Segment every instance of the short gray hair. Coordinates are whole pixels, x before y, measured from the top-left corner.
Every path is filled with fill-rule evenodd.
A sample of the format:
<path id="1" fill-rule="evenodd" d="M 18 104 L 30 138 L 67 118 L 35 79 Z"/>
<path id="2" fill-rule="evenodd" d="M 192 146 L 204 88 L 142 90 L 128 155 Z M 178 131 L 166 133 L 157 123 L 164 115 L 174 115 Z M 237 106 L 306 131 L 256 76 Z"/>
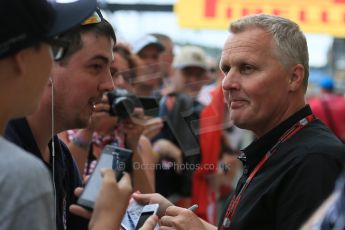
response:
<path id="1" fill-rule="evenodd" d="M 271 34 L 277 48 L 277 54 L 281 61 L 284 66 L 288 67 L 297 64 L 301 64 L 305 67 L 304 85 L 306 90 L 308 84 L 309 70 L 309 59 L 307 43 L 304 34 L 296 23 L 288 19 L 277 16 L 270 15 L 264 14 L 255 14 L 257 15 L 252 15 L 241 18 L 231 23 L 229 30 L 234 34 L 242 32 L 250 28 L 256 27 L 262 29 L 267 32 Z"/>

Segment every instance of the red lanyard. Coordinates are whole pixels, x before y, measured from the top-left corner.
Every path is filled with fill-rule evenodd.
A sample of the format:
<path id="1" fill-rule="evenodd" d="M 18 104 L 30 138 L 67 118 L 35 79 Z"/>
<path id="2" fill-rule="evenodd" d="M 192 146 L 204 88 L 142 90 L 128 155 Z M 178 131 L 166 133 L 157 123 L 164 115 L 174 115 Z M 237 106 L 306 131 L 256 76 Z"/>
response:
<path id="1" fill-rule="evenodd" d="M 276 151 L 279 145 L 289 139 L 304 127 L 311 122 L 316 119 L 314 115 L 312 114 L 305 117 L 299 121 L 295 124 L 282 135 L 277 142 L 264 156 L 256 166 L 252 172 L 250 174 L 245 183 L 242 187 L 238 195 L 234 195 L 229 205 L 221 228 L 222 230 L 229 229 L 230 227 L 232 218 L 239 203 L 242 195 L 249 185 L 252 180 L 258 172 L 268 160 Z"/>

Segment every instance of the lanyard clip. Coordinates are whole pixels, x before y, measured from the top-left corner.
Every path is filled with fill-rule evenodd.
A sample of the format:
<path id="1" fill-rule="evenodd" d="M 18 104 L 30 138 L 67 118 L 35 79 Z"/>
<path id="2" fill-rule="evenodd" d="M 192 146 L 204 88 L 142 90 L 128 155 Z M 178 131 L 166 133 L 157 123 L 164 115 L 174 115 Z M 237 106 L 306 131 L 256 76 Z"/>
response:
<path id="1" fill-rule="evenodd" d="M 246 162 L 246 156 L 244 152 L 242 151 L 240 151 L 240 155 L 237 157 L 242 163 L 243 164 L 247 163 Z"/>
<path id="2" fill-rule="evenodd" d="M 306 118 L 302 118 L 304 119 L 301 119 L 299 123 L 300 123 L 300 125 L 304 126 L 308 124 L 309 122 Z"/>
<path id="3" fill-rule="evenodd" d="M 229 228 L 231 223 L 230 219 L 227 217 L 226 217 L 223 222 L 223 227 L 225 228 Z"/>

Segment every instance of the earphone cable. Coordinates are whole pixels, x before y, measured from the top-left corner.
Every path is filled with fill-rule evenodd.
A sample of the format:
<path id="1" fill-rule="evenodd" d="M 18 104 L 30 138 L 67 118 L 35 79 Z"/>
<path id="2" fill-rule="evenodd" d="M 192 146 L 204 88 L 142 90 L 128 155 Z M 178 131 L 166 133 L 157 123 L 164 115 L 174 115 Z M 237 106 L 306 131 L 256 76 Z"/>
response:
<path id="1" fill-rule="evenodd" d="M 51 128 L 52 134 L 51 132 L 52 143 L 51 141 L 52 149 L 52 154 L 51 152 L 52 158 L 52 180 L 53 184 L 54 200 L 54 207 L 53 214 L 54 218 L 56 218 L 56 214 L 57 200 L 56 194 L 55 175 L 55 150 L 54 131 L 54 86 L 52 78 L 50 78 L 52 92 L 51 90 L 51 101 L 52 99 L 51 108 L 51 118 L 52 116 L 51 124 Z"/>

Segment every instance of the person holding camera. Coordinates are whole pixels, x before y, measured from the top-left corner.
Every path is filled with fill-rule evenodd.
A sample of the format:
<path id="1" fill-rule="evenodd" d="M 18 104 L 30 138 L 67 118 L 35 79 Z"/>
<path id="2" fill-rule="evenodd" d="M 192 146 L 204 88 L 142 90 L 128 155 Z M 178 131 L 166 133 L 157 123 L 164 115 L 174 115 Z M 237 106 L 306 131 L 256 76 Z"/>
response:
<path id="1" fill-rule="evenodd" d="M 144 64 L 142 60 L 128 48 L 125 44 L 120 43 L 115 46 L 114 51 L 114 61 L 111 66 L 111 71 L 113 78 L 114 83 L 117 88 L 125 89 L 129 92 L 139 97 L 145 96 L 141 90 L 141 88 L 145 88 L 146 83 L 141 81 L 140 76 L 145 74 L 147 68 Z M 156 116 L 145 116 L 146 121 L 144 126 L 146 126 L 142 134 L 150 140 L 158 134 L 163 126 L 163 122 L 161 118 Z"/>
<path id="2" fill-rule="evenodd" d="M 58 138 L 55 134 L 68 129 L 86 127 L 90 117 L 94 110 L 94 105 L 101 101 L 103 93 L 112 90 L 111 74 L 109 70 L 112 59 L 112 51 L 116 38 L 112 27 L 102 16 L 98 9 L 91 16 L 77 27 L 61 35 L 61 39 L 69 43 L 68 47 L 60 58 L 54 62 L 51 75 L 51 79 L 45 87 L 38 111 L 24 118 L 16 119 L 9 122 L 5 132 L 5 138 L 20 146 L 40 159 L 51 171 L 53 175 L 53 180 L 56 197 L 56 215 L 57 229 L 87 229 L 89 223 L 84 219 L 72 214 L 69 210 L 69 206 L 77 201 L 73 191 L 77 187 L 82 186 L 81 178 L 72 156 L 67 148 Z M 74 11 L 69 14 L 74 15 Z M 34 74 L 39 74 L 38 70 Z"/>

